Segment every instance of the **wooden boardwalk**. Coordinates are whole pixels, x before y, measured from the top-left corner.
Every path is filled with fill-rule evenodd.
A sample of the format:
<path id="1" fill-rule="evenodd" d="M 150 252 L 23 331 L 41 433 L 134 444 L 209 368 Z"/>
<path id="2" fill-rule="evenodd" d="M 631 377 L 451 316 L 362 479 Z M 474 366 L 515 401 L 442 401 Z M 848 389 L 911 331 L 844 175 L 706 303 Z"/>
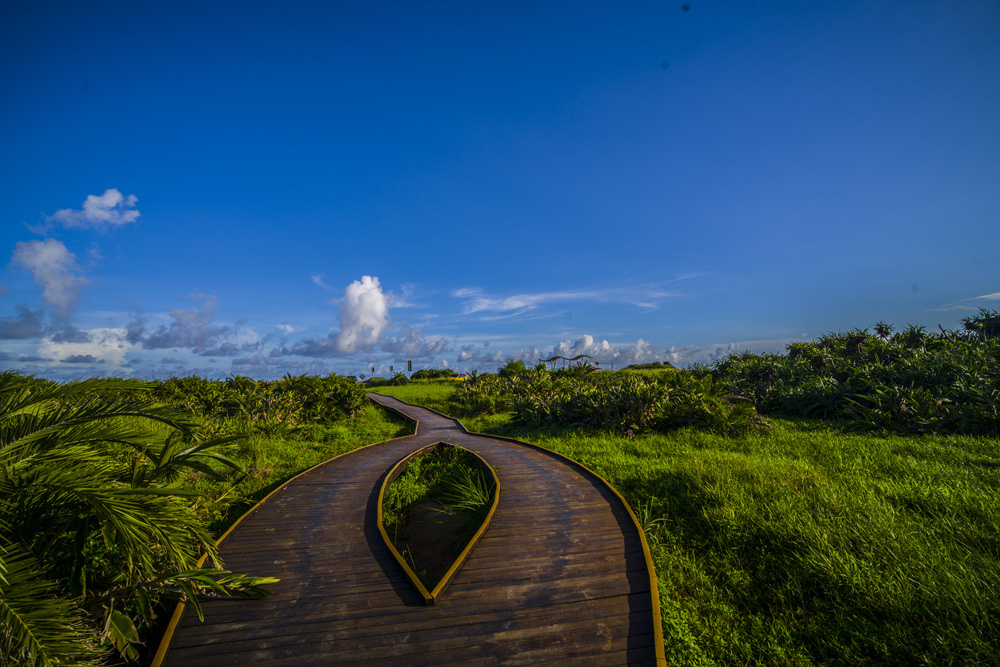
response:
<path id="1" fill-rule="evenodd" d="M 512 664 L 653 665 L 664 663 L 656 585 L 640 531 L 621 498 L 596 476 L 552 452 L 506 440 L 467 433 L 454 419 L 374 393 L 371 399 L 418 421 L 417 434 L 347 453 L 300 476 L 254 509 L 219 546 L 227 569 L 241 573 L 280 577 L 272 596 L 259 600 L 205 600 L 203 624 L 190 609 L 181 614 L 177 627 L 164 638 L 163 664 L 184 667 L 200 665 L 325 665 L 363 663 L 374 665 Z M 436 606 L 425 606 L 382 540 L 375 519 L 379 487 L 387 470 L 408 453 L 439 441 L 476 451 L 498 471 L 501 487 L 500 503 L 489 527 Z"/>

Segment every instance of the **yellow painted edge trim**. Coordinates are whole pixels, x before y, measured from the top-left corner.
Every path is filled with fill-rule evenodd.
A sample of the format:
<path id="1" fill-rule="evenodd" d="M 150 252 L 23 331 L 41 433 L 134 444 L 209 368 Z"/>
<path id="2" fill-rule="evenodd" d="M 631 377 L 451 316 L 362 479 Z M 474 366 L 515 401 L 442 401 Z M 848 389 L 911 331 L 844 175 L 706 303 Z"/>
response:
<path id="1" fill-rule="evenodd" d="M 435 602 L 442 594 L 460 568 L 464 563 L 490 524 L 499 504 L 501 483 L 495 469 L 481 456 L 476 452 L 464 447 L 461 447 L 475 456 L 490 473 L 494 481 L 494 499 L 489 511 L 478 530 L 469 541 L 432 592 Z"/>
<path id="2" fill-rule="evenodd" d="M 284 489 L 295 480 L 328 463 L 361 450 L 386 444 L 407 438 L 415 437 L 419 430 L 419 421 L 416 420 L 413 434 L 361 446 L 321 462 L 297 474 L 275 489 L 240 516 L 216 541 L 216 546 L 220 546 L 223 541 L 243 520 L 251 515 L 273 496 Z M 149 667 L 160 667 L 166 655 L 174 632 L 182 617 L 186 604 L 181 600 L 177 604 L 151 663 Z M 200 558 L 196 567 L 200 569 L 207 558 L 207 553 Z M 379 407 L 386 407 L 381 405 L 373 401 Z"/>
<path id="3" fill-rule="evenodd" d="M 378 495 L 377 519 L 379 531 L 391 554 L 401 566 L 409 579 L 423 598 L 426 606 L 434 606 L 454 576 L 463 564 L 489 525 L 498 506 L 500 494 L 500 482 L 495 470 L 485 459 L 476 452 L 460 446 L 445 442 L 438 442 L 426 446 L 408 454 L 393 466 L 385 476 Z M 396 548 L 386 531 L 383 518 L 383 500 L 385 491 L 398 475 L 395 474 L 398 469 L 441 445 L 446 445 L 462 449 L 472 454 L 492 476 L 495 486 L 493 502 L 487 515 L 479 528 L 432 591 L 429 591 Z"/>
<path id="4" fill-rule="evenodd" d="M 424 600 L 425 605 L 433 605 L 434 598 L 402 556 L 388 536 L 384 526 L 383 513 L 383 501 L 385 492 L 389 484 L 394 480 L 395 472 L 426 450 L 435 448 L 441 443 L 435 443 L 423 447 L 405 456 L 396 463 L 385 475 L 379 490 L 377 505 L 377 526 L 385 544 L 393 557 L 403 569 L 405 573 Z"/>
<path id="5" fill-rule="evenodd" d="M 643 552 L 649 574 L 654 630 L 654 644 L 655 658 L 658 665 L 666 665 L 665 650 L 662 629 L 662 623 L 658 585 L 651 553 L 643 530 L 634 512 L 622 495 L 603 477 L 586 466 L 558 452 L 539 445 L 501 436 L 470 432 L 460 420 L 425 406 L 413 405 L 435 413 L 456 423 L 466 434 L 496 439 L 534 448 L 565 460 L 590 474 L 602 483 L 618 497 L 628 512 L 640 537 Z M 418 425 L 420 420 L 415 420 Z"/>

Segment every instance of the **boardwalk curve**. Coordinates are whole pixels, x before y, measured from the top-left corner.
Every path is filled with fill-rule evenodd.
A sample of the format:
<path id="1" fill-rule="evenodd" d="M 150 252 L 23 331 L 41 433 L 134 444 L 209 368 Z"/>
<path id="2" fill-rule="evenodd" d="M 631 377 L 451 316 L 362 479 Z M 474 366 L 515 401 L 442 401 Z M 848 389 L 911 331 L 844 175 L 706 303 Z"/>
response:
<path id="1" fill-rule="evenodd" d="M 518 664 L 656 665 L 664 662 L 655 578 L 641 531 L 621 497 L 594 473 L 550 451 L 513 441 L 468 433 L 457 420 L 385 396 L 370 394 L 371 399 L 418 422 L 416 434 L 349 452 L 296 477 L 254 509 L 221 541 L 220 552 L 231 571 L 280 577 L 270 597 L 260 600 L 204 600 L 204 624 L 192 613 L 178 612 L 157 656 L 162 665 L 320 665 L 366 663 L 381 665 Z M 376 523 L 377 493 L 386 471 L 411 452 L 439 441 L 472 449 L 497 470 L 504 491 L 492 521 L 437 605 L 426 607 L 382 542 Z"/>

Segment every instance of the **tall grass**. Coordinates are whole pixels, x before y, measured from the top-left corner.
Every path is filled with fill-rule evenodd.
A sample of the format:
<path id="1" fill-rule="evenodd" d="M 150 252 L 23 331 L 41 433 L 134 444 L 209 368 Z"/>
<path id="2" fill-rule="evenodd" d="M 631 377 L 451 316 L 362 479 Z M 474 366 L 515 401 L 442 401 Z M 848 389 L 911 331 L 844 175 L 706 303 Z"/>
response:
<path id="1" fill-rule="evenodd" d="M 451 399 L 456 389 L 460 383 L 441 379 L 433 379 L 431 380 L 412 380 L 408 384 L 400 386 L 381 386 L 375 389 L 378 393 L 397 398 L 405 402 L 417 404 L 449 414 L 454 414 L 456 406 Z"/>
<path id="2" fill-rule="evenodd" d="M 888 436 L 847 433 L 817 422 L 776 420 L 772 433 L 727 437 L 691 430 L 626 438 L 607 433 L 568 429 L 531 429 L 512 425 L 508 416 L 496 415 L 464 421 L 471 430 L 521 438 L 563 453 L 600 473 L 624 495 L 646 526 L 659 581 L 667 654 L 674 664 L 997 664 L 1000 648 L 1000 456 L 997 439 L 967 436 Z"/>
<path id="3" fill-rule="evenodd" d="M 555 450 L 596 470 L 623 494 L 645 527 L 657 572 L 668 661 L 676 665 L 963 664 L 1000 665 L 1000 442 L 996 437 L 934 434 L 857 433 L 842 425 L 806 419 L 773 419 L 771 432 L 724 436 L 692 428 L 665 433 L 637 433 L 632 438 L 596 429 L 524 426 L 508 412 L 462 418 L 469 430 L 523 439 Z M 447 410 L 447 398 L 441 393 L 427 398 Z"/>

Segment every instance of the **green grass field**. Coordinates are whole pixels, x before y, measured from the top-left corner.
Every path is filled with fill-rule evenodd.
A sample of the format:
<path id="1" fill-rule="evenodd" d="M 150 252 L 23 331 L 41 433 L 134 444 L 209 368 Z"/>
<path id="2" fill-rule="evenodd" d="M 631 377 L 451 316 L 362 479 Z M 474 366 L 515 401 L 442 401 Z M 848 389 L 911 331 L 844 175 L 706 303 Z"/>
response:
<path id="1" fill-rule="evenodd" d="M 394 397 L 409 403 L 419 404 L 432 409 L 447 413 L 454 410 L 454 406 L 449 402 L 449 398 L 460 383 L 455 381 L 445 380 L 415 380 L 405 385 L 378 387 L 372 391 Z"/>
<path id="2" fill-rule="evenodd" d="M 620 491 L 641 519 L 651 546 L 658 576 L 667 660 L 675 665 L 720 664 L 816 665 L 821 664 L 1000 664 L 1000 444 L 994 437 L 856 434 L 818 421 L 773 420 L 770 433 L 728 438 L 692 430 L 627 438 L 600 432 L 552 428 L 528 429 L 511 425 L 509 413 L 463 419 L 469 430 L 518 438 L 556 450 L 594 469 Z M 448 383 L 413 383 L 379 391 L 448 412 Z"/>

